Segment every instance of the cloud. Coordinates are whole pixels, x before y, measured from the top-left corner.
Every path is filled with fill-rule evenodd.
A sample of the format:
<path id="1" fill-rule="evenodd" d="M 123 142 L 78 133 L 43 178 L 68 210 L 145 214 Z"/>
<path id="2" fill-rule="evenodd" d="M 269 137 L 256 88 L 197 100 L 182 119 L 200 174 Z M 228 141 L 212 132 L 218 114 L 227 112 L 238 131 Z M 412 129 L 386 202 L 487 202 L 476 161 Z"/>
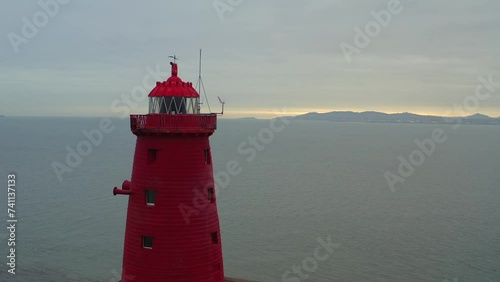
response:
<path id="1" fill-rule="evenodd" d="M 228 112 L 232 107 L 243 112 L 265 112 L 270 108 L 288 106 L 290 110 L 339 109 L 356 109 L 398 111 L 438 111 L 459 102 L 473 91 L 478 76 L 499 71 L 500 63 L 498 1 L 401 1 L 405 9 L 349 64 L 345 60 L 339 46 L 342 41 L 351 42 L 355 34 L 354 27 L 362 27 L 373 19 L 369 12 L 384 9 L 389 1 L 271 1 L 244 1 L 220 21 L 211 1 L 149 1 L 145 4 L 134 1 L 92 1 L 71 1 L 27 44 L 21 45 L 19 54 L 15 54 L 7 38 L 9 32 L 21 33 L 22 17 L 31 18 L 40 8 L 36 2 L 28 4 L 11 1 L 3 5 L 6 12 L 0 19 L 0 32 L 5 38 L 0 44 L 0 81 L 2 88 L 0 95 L 0 113 L 11 115 L 26 115 L 67 114 L 66 108 L 72 108 L 80 115 L 112 115 L 107 105 L 114 99 L 140 82 L 146 66 L 161 63 L 168 69 L 168 55 L 177 54 L 180 58 L 180 75 L 184 80 L 197 81 L 197 48 L 204 48 L 204 82 L 214 105 L 218 96 L 226 97 Z M 500 100 L 494 97 L 481 107 L 489 114 L 500 116 Z"/>

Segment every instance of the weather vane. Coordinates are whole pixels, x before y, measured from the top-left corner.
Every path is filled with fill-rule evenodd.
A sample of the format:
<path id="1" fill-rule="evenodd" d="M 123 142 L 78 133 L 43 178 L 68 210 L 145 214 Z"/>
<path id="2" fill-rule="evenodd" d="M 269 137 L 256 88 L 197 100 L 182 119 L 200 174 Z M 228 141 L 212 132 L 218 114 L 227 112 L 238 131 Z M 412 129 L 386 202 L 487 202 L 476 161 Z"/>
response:
<path id="1" fill-rule="evenodd" d="M 176 56 L 177 55 L 172 55 L 174 56 L 168 56 L 169 58 L 173 58 L 174 60 L 174 62 L 175 64 L 178 59 Z"/>

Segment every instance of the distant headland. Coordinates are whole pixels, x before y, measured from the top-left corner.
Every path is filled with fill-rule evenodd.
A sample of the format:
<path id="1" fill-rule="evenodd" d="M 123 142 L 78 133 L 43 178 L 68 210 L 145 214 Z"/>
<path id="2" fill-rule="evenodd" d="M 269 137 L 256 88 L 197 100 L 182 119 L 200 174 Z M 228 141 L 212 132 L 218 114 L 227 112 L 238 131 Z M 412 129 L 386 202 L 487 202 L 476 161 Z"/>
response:
<path id="1" fill-rule="evenodd" d="M 495 118 L 482 114 L 476 114 L 464 117 L 445 117 L 415 114 L 406 112 L 402 113 L 389 114 L 380 112 L 370 111 L 363 112 L 341 111 L 333 111 L 331 112 L 323 113 L 311 112 L 306 114 L 295 116 L 288 116 L 287 119 L 300 120 L 318 120 L 336 122 L 363 122 L 386 123 L 405 123 L 428 124 L 453 124 L 457 123 L 468 124 L 483 124 L 500 125 L 500 117 Z"/>

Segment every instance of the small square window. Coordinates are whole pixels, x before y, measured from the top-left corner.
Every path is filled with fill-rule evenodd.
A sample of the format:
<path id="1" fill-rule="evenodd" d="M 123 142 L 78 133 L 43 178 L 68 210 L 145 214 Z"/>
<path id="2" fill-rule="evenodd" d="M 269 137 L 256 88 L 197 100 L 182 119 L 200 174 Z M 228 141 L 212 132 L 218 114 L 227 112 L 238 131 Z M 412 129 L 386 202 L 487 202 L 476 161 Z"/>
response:
<path id="1" fill-rule="evenodd" d="M 204 149 L 204 156 L 205 164 L 211 164 L 211 153 L 209 148 L 205 148 L 207 149 Z"/>
<path id="2" fill-rule="evenodd" d="M 143 248 L 148 249 L 152 249 L 153 247 L 153 237 L 151 236 L 142 236 L 142 238 Z"/>
<path id="3" fill-rule="evenodd" d="M 219 263 L 217 263 L 213 265 L 213 269 L 217 271 L 221 270 L 221 264 Z"/>
<path id="4" fill-rule="evenodd" d="M 212 232 L 211 235 L 212 239 L 212 243 L 214 244 L 218 244 L 218 233 L 216 232 Z"/>
<path id="5" fill-rule="evenodd" d="M 148 149 L 148 154 L 147 158 L 148 164 L 154 163 L 156 161 L 158 149 Z"/>
<path id="6" fill-rule="evenodd" d="M 146 205 L 153 206 L 155 205 L 156 191 L 152 190 L 145 190 Z"/>
<path id="7" fill-rule="evenodd" d="M 209 188 L 208 191 L 208 200 L 210 203 L 214 203 L 215 199 L 214 190 L 214 188 Z"/>

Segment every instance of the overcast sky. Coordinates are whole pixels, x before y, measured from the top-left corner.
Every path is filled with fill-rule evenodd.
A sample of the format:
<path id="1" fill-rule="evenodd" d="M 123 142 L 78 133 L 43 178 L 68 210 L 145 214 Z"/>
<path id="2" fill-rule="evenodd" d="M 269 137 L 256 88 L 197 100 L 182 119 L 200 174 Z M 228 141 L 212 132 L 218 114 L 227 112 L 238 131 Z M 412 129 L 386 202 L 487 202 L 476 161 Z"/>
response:
<path id="1" fill-rule="evenodd" d="M 147 68 L 156 69 L 158 65 L 164 73 L 161 80 L 166 80 L 170 68 L 168 55 L 176 54 L 179 58 L 179 74 L 182 80 L 196 82 L 198 73 L 198 49 L 204 48 L 203 79 L 213 111 L 218 110 L 217 95 L 226 100 L 227 117 L 255 116 L 260 117 L 273 117 L 273 110 L 286 107 L 288 115 L 314 111 L 323 112 L 337 110 L 400 112 L 445 115 L 472 96 L 479 82 L 477 77 L 493 75 L 493 81 L 500 81 L 500 0 L 471 0 L 419 1 L 401 0 L 397 13 L 391 13 L 391 21 L 370 39 L 370 43 L 359 49 L 355 42 L 356 26 L 365 31 L 365 26 L 375 19 L 370 11 L 388 10 L 389 0 L 338 1 L 332 0 L 299 1 L 293 0 L 264 1 L 260 0 L 216 0 L 217 11 L 213 0 L 141 1 L 82 1 L 60 0 L 58 10 L 47 16 L 48 22 L 44 25 L 44 10 L 37 1 L 4 1 L 0 19 L 0 86 L 0 114 L 40 116 L 118 116 L 117 106 L 124 106 L 123 97 L 131 97 L 133 89 L 139 89 L 148 73 Z M 500 117 L 500 86 L 490 98 L 480 100 L 476 112 Z M 131 106 L 127 106 L 132 113 L 147 113 L 147 98 L 136 103 L 133 97 Z M 348 61 L 340 48 L 342 41 L 357 48 Z M 37 28 L 36 32 L 27 28 L 23 16 Z"/>

